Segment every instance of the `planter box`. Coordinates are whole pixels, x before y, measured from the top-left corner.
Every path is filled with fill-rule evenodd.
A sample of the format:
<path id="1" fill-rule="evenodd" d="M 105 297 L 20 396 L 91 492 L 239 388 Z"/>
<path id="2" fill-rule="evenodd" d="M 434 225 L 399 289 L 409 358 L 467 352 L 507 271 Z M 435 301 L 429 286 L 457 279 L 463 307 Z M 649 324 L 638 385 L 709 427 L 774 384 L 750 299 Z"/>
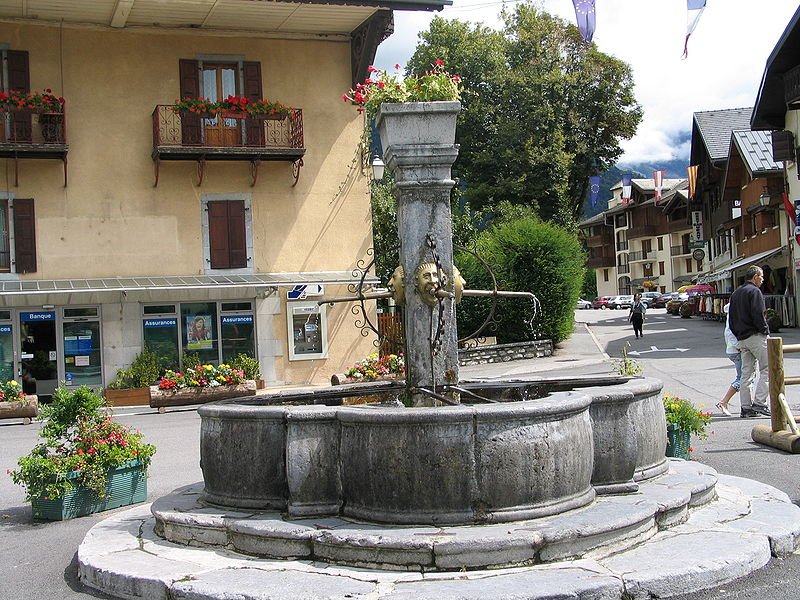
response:
<path id="1" fill-rule="evenodd" d="M 166 407 L 180 406 L 206 403 L 231 398 L 256 395 L 256 382 L 251 379 L 242 384 L 233 386 L 221 386 L 213 388 L 185 388 L 174 391 L 161 390 L 156 386 L 150 386 L 150 407 L 158 408 L 161 413 L 165 412 Z"/>
<path id="2" fill-rule="evenodd" d="M 23 419 L 23 424 L 30 424 L 32 419 L 38 416 L 39 412 L 38 405 L 38 399 L 36 395 L 27 395 L 24 400 L 4 402 L 0 402 L 0 419 L 4 419 L 19 418 Z"/>
<path id="3" fill-rule="evenodd" d="M 678 425 L 667 425 L 667 439 L 666 456 L 688 460 L 690 459 L 690 454 L 689 450 L 690 446 L 691 434 L 687 431 L 678 429 Z"/>
<path id="4" fill-rule="evenodd" d="M 106 497 L 101 499 L 96 496 L 93 492 L 79 485 L 59 499 L 51 500 L 46 500 L 39 498 L 32 500 L 33 518 L 47 520 L 65 520 L 115 508 L 145 501 L 147 497 L 147 480 L 146 473 L 138 459 L 126 463 L 114 469 L 109 470 L 106 485 Z M 79 472 L 71 472 L 66 475 L 66 479 L 77 479 Z"/>
<path id="5" fill-rule="evenodd" d="M 103 394 L 109 406 L 145 406 L 150 404 L 150 387 L 144 387 L 142 388 L 120 389 L 104 389 Z"/>

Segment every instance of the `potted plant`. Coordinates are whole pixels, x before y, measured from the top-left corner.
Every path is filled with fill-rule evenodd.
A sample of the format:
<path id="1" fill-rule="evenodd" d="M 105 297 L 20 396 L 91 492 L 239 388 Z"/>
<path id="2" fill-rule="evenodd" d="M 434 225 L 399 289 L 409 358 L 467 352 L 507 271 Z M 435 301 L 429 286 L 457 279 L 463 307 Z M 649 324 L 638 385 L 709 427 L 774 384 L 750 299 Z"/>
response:
<path id="1" fill-rule="evenodd" d="M 161 360 L 158 354 L 149 347 L 145 347 L 136 357 L 129 368 L 118 370 L 115 378 L 104 391 L 104 395 L 109 405 L 114 406 L 141 406 L 148 405 L 150 401 L 150 386 L 158 380 L 162 371 Z"/>
<path id="2" fill-rule="evenodd" d="M 705 428 L 711 420 L 711 414 L 698 409 L 690 401 L 668 394 L 664 394 L 663 401 L 667 425 L 667 439 L 666 456 L 678 458 L 689 459 L 692 449 L 690 445 L 691 435 L 693 434 L 702 439 L 706 438 Z"/>
<path id="3" fill-rule="evenodd" d="M 765 314 L 770 333 L 775 333 L 779 332 L 780 328 L 783 324 L 781 319 L 777 312 L 772 308 L 767 308 Z"/>
<path id="4" fill-rule="evenodd" d="M 443 61 L 437 59 L 430 70 L 418 77 L 401 78 L 398 74 L 390 75 L 384 70 L 369 67 L 370 75 L 365 81 L 343 95 L 343 101 L 357 104 L 357 111 L 367 113 L 367 123 L 374 119 L 379 132 L 384 151 L 393 144 L 454 144 L 456 117 L 460 110 L 461 78 L 448 72 Z M 365 132 L 365 139 L 369 138 L 368 132 Z"/>
<path id="5" fill-rule="evenodd" d="M 0 419 L 19 418 L 23 418 L 23 424 L 30 424 L 32 418 L 37 416 L 39 412 L 38 405 L 38 399 L 36 395 L 27 395 L 23 393 L 21 384 L 15 380 L 10 380 L 4 383 L 0 382 Z"/>
<path id="6" fill-rule="evenodd" d="M 405 362 L 402 354 L 389 354 L 379 357 L 378 353 L 373 353 L 366 358 L 357 362 L 342 374 L 334 374 L 330 381 L 334 385 L 345 383 L 356 383 L 366 381 L 389 380 L 403 378 L 405 374 Z"/>
<path id="7" fill-rule="evenodd" d="M 242 371 L 246 380 L 252 380 L 256 382 L 256 389 L 264 389 L 264 382 L 261 378 L 260 365 L 259 360 L 245 353 L 240 353 L 231 360 L 229 364 L 233 369 L 237 369 Z"/>
<path id="8" fill-rule="evenodd" d="M 217 104 L 213 101 L 206 98 L 193 98 L 187 97 L 174 102 L 173 107 L 173 111 L 184 117 L 192 115 L 197 117 L 208 118 L 213 118 L 217 111 Z"/>
<path id="9" fill-rule="evenodd" d="M 250 101 L 247 97 L 231 95 L 223 100 L 215 101 L 205 98 L 183 98 L 174 102 L 172 110 L 184 117 L 193 115 L 204 118 L 214 118 L 218 113 L 222 118 L 241 119 L 249 118 L 258 119 L 282 119 L 291 114 L 292 109 L 280 103 L 263 99 Z"/>
<path id="10" fill-rule="evenodd" d="M 26 500 L 31 501 L 34 519 L 63 520 L 147 500 L 146 471 L 156 447 L 144 442 L 140 433 L 134 432 L 114 421 L 104 413 L 104 400 L 88 386 L 82 386 L 75 389 L 60 387 L 53 394 L 53 403 L 43 406 L 40 418 L 44 423 L 40 432 L 41 441 L 27 455 L 20 458 L 17 469 L 10 472 L 13 482 L 25 488 Z"/>
<path id="11" fill-rule="evenodd" d="M 185 368 L 183 372 L 169 370 L 159 379 L 158 384 L 150 389 L 150 406 L 158 409 L 162 414 L 167 406 L 177 406 L 204 403 L 228 398 L 255 395 L 256 389 L 255 381 L 245 379 L 245 373 L 241 370 L 224 363 L 217 366 L 207 364 L 199 365 L 195 367 Z"/>
<path id="12" fill-rule="evenodd" d="M 42 92 L 23 92 L 16 90 L 12 90 L 8 92 L 0 92 L 0 111 L 6 112 L 11 111 L 26 111 L 36 113 L 62 113 L 65 100 L 63 98 L 55 96 L 50 89 L 46 89 Z"/>

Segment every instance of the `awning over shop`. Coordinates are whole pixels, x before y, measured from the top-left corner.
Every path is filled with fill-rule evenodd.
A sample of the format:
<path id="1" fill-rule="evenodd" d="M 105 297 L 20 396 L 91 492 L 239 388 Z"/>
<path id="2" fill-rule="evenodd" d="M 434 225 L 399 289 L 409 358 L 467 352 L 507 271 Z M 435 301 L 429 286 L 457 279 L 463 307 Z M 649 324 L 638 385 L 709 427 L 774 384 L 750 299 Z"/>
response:
<path id="1" fill-rule="evenodd" d="M 690 283 L 694 281 L 699 275 L 693 274 L 683 274 L 685 275 L 680 275 L 673 278 L 673 283 Z"/>
<path id="2" fill-rule="evenodd" d="M 0 305 L 11 306 L 26 299 L 43 298 L 52 303 L 86 301 L 91 297 L 93 301 L 99 301 L 100 297 L 111 295 L 122 297 L 139 292 L 151 294 L 196 291 L 205 292 L 233 290 L 248 294 L 274 290 L 281 286 L 294 286 L 306 284 L 353 284 L 359 281 L 360 273 L 356 271 L 337 271 L 227 275 L 206 275 L 80 279 L 46 280 L 0 280 Z M 375 285 L 379 282 L 375 276 L 369 275 L 364 280 L 365 284 Z"/>
<path id="3" fill-rule="evenodd" d="M 783 252 L 786 246 L 770 250 L 748 257 L 739 258 L 729 263 L 716 271 L 703 275 L 698 279 L 698 283 L 709 283 L 727 278 L 734 272 L 738 270 L 768 259 L 778 254 Z"/>

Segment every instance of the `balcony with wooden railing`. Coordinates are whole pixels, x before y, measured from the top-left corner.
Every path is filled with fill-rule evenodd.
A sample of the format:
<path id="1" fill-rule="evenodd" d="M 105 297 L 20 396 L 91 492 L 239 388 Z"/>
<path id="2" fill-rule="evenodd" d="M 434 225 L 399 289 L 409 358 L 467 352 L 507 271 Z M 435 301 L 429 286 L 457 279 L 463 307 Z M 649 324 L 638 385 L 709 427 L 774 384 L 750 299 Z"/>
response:
<path id="1" fill-rule="evenodd" d="M 653 262 L 656 258 L 656 253 L 653 251 L 638 251 L 634 252 L 629 252 L 628 257 L 628 263 L 641 262 Z"/>
<path id="2" fill-rule="evenodd" d="M 800 65 L 798 65 L 784 73 L 783 77 L 784 91 L 784 99 L 787 105 L 790 105 L 790 108 L 796 108 L 796 104 L 800 101 Z"/>
<path id="3" fill-rule="evenodd" d="M 613 244 L 613 236 L 611 232 L 603 232 L 605 233 L 585 237 L 585 243 L 587 247 L 603 247 L 608 246 Z"/>
<path id="4" fill-rule="evenodd" d="M 153 146 L 152 157 L 155 163 L 155 186 L 159 183 L 160 161 L 197 161 L 200 186 L 204 178 L 206 161 L 246 161 L 250 163 L 251 187 L 257 182 L 258 168 L 262 161 L 284 161 L 292 163 L 293 177 L 296 185 L 305 154 L 302 109 L 292 107 L 286 115 L 243 117 L 234 113 L 222 113 L 215 115 L 182 114 L 174 110 L 173 105 L 158 105 L 152 113 L 153 129 Z"/>
<path id="5" fill-rule="evenodd" d="M 615 257 L 609 256 L 599 255 L 601 256 L 588 257 L 586 263 L 587 268 L 598 268 L 613 267 L 615 264 Z"/>
<path id="6" fill-rule="evenodd" d="M 626 232 L 628 240 L 645 237 L 652 237 L 656 235 L 656 225 L 637 225 L 629 228 Z"/>
<path id="7" fill-rule="evenodd" d="M 14 159 L 15 171 L 15 186 L 19 184 L 19 175 L 18 163 L 19 159 L 61 159 L 64 166 L 64 185 L 67 186 L 67 151 L 65 107 L 59 112 L 45 112 L 27 109 L 4 111 L 0 112 L 0 157 Z"/>

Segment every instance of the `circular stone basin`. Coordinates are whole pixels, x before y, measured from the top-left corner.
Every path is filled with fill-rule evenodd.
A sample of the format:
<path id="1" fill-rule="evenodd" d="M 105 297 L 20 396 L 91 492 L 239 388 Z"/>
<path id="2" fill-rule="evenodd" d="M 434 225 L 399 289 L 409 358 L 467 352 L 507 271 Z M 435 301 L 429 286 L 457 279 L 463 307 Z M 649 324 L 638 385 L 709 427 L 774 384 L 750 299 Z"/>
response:
<path id="1" fill-rule="evenodd" d="M 485 397 L 489 403 L 435 408 L 406 408 L 395 404 L 349 406 L 297 405 L 300 401 L 332 403 L 358 393 L 371 396 L 380 391 L 396 397 L 397 386 L 354 385 L 306 392 L 234 399 L 201 406 L 201 463 L 205 483 L 203 500 L 209 504 L 246 509 L 277 509 L 295 517 L 333 515 L 383 523 L 458 524 L 513 521 L 551 515 L 589 504 L 597 493 L 614 493 L 636 490 L 635 481 L 665 472 L 666 429 L 660 395 L 661 384 L 657 380 L 596 377 L 496 383 L 474 382 L 463 385 L 462 398 Z"/>

